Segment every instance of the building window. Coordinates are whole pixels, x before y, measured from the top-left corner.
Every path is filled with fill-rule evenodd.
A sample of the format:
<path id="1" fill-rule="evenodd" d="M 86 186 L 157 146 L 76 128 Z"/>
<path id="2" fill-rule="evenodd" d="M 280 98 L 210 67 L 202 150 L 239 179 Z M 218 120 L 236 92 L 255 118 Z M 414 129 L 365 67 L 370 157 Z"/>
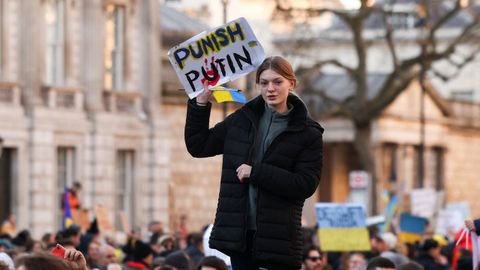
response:
<path id="1" fill-rule="evenodd" d="M 124 81 L 125 35 L 125 7 L 118 5 L 107 5 L 106 10 L 106 23 L 105 28 L 106 32 L 105 49 L 105 62 L 104 60 L 105 70 L 104 85 L 105 89 L 122 89 Z"/>
<path id="2" fill-rule="evenodd" d="M 116 165 L 116 190 L 115 207 L 117 207 L 115 214 L 116 218 L 115 225 L 116 229 L 122 229 L 122 223 L 120 217 L 120 212 L 124 212 L 128 220 L 133 220 L 134 205 L 133 202 L 133 186 L 135 169 L 134 166 L 134 150 L 117 150 Z"/>
<path id="3" fill-rule="evenodd" d="M 431 154 L 432 162 L 432 167 L 434 186 L 436 190 L 443 190 L 444 188 L 444 155 L 445 151 L 443 148 L 439 147 L 434 147 L 432 150 L 432 156 Z"/>
<path id="4" fill-rule="evenodd" d="M 397 154 L 398 144 L 388 143 L 383 146 L 383 165 L 384 177 L 385 181 L 389 183 L 393 183 L 397 182 Z"/>
<path id="5" fill-rule="evenodd" d="M 76 162 L 75 147 L 57 147 L 57 186 L 58 196 L 60 204 L 64 203 L 63 202 L 63 197 L 65 188 L 71 188 L 76 178 Z M 62 211 L 57 211 L 57 220 L 59 225 L 62 224 L 62 220 L 63 216 Z"/>
<path id="6" fill-rule="evenodd" d="M 46 69 L 45 80 L 48 85 L 61 85 L 64 83 L 65 57 L 65 5 L 64 0 L 49 0 L 45 2 L 46 41 L 46 60 L 45 58 Z"/>
<path id="7" fill-rule="evenodd" d="M 471 102 L 475 101 L 474 100 L 474 94 L 473 90 L 455 90 L 451 92 L 451 98 L 455 100 Z"/>
<path id="8" fill-rule="evenodd" d="M 420 146 L 415 146 L 414 149 L 414 176 L 413 178 L 414 182 L 413 184 L 414 188 L 423 188 L 424 186 L 424 178 L 422 174 L 424 175 L 424 168 L 422 168 L 422 166 L 424 167 L 424 162 L 420 161 L 423 157 Z"/>

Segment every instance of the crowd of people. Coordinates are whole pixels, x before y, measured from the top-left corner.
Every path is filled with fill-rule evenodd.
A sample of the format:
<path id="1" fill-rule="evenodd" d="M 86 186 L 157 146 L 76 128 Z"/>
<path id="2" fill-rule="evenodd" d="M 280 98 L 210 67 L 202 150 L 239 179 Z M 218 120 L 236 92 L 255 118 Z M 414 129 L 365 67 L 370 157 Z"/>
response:
<path id="1" fill-rule="evenodd" d="M 12 228 L 0 234 L 0 270 L 61 270 L 65 269 L 92 270 L 134 270 L 138 269 L 171 270 L 226 270 L 231 268 L 228 257 L 214 252 L 208 248 L 208 236 L 204 235 L 208 225 L 203 232 L 189 232 L 187 224 L 178 225 L 175 233 L 166 233 L 162 223 L 158 221 L 151 222 L 143 236 L 139 231 L 129 234 L 127 240 L 120 243 L 100 232 L 95 219 L 88 230 L 84 232 L 75 224 L 54 234 L 46 233 L 39 239 L 34 239 L 27 229 L 12 234 Z M 365 270 L 391 269 L 414 270 L 418 269 L 431 270 L 474 270 L 472 263 L 472 243 L 467 246 L 466 237 L 460 239 L 460 232 L 452 240 L 445 236 L 434 235 L 426 233 L 421 240 L 413 244 L 400 243 L 396 235 L 390 232 L 380 232 L 374 227 L 370 227 L 371 250 L 364 252 L 324 252 L 318 247 L 319 240 L 314 228 L 303 228 L 304 248 L 302 259 L 302 270 Z M 472 221 L 467 221 L 465 227 L 480 234 L 480 220 L 477 225 Z M 51 251 L 56 248 L 58 244 L 65 248 L 65 253 L 59 257 Z"/>

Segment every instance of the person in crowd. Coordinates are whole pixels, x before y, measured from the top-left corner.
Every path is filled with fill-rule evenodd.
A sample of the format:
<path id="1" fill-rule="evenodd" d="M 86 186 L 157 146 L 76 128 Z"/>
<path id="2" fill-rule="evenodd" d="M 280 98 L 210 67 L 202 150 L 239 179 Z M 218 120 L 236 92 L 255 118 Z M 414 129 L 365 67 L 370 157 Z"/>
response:
<path id="1" fill-rule="evenodd" d="M 191 233 L 187 238 L 188 245 L 185 251 L 190 257 L 192 260 L 195 266 L 197 266 L 198 265 L 200 261 L 205 255 L 203 251 L 203 235 L 199 233 Z"/>
<path id="2" fill-rule="evenodd" d="M 366 270 L 396 270 L 395 265 L 390 259 L 383 257 L 378 256 L 371 259 L 370 259 L 368 264 Z"/>
<path id="3" fill-rule="evenodd" d="M 82 187 L 81 183 L 77 181 L 78 182 L 74 182 L 72 187 L 67 191 L 67 197 L 69 201 L 70 207 L 73 210 L 77 210 L 81 208 L 80 195 L 79 195 L 82 189 Z"/>
<path id="4" fill-rule="evenodd" d="M 153 220 L 155 221 L 151 221 L 148 225 L 148 230 L 145 239 L 145 241 L 152 243 L 152 237 L 156 236 L 155 237 L 157 238 L 163 235 L 164 233 L 164 227 L 162 222 L 157 220 Z"/>
<path id="5" fill-rule="evenodd" d="M 188 151 L 193 157 L 209 157 L 223 154 L 223 164 L 220 188 L 220 196 L 214 225 L 209 242 L 210 246 L 230 256 L 233 269 L 257 269 L 261 267 L 272 269 L 299 269 L 302 263 L 303 238 L 301 232 L 301 216 L 304 200 L 311 196 L 316 190 L 320 180 L 322 165 L 323 144 L 322 140 L 323 128 L 309 117 L 306 106 L 299 97 L 292 93 L 297 81 L 291 65 L 287 60 L 279 56 L 273 56 L 265 59 L 256 72 L 256 84 L 261 94 L 233 113 L 214 127 L 209 129 L 209 122 L 211 107 L 210 99 L 212 94 L 208 87 L 208 80 L 204 84 L 204 91 L 188 102 L 187 116 L 185 130 L 185 140 Z"/>
<path id="6" fill-rule="evenodd" d="M 117 259 L 115 253 L 115 248 L 112 246 L 108 244 L 103 244 L 100 246 L 99 253 L 100 258 L 99 261 L 99 265 L 101 269 L 104 268 L 110 264 L 115 264 L 117 263 Z"/>
<path id="7" fill-rule="evenodd" d="M 177 250 L 169 254 L 165 259 L 165 266 L 175 267 L 174 268 L 174 269 L 179 270 L 193 270 L 194 268 L 193 263 L 190 258 L 185 252 L 181 250 Z"/>
<path id="8" fill-rule="evenodd" d="M 176 231 L 176 235 L 178 243 L 179 248 L 182 249 L 186 248 L 188 244 L 187 239 L 189 232 L 187 225 L 187 219 L 188 221 L 187 215 L 184 214 L 180 216 L 178 225 L 177 226 Z"/>
<path id="9" fill-rule="evenodd" d="M 412 261 L 401 265 L 396 269 L 400 270 L 425 270 L 423 266 L 417 263 Z"/>
<path id="10" fill-rule="evenodd" d="M 4 266 L 4 269 L 7 270 L 14 270 L 14 263 L 11 257 L 7 254 L 3 252 L 0 252 L 0 264 L 1 262 Z"/>
<path id="11" fill-rule="evenodd" d="M 89 245 L 88 246 L 88 250 L 86 258 L 88 267 L 92 269 L 96 268 L 101 269 L 102 268 L 100 264 L 101 264 L 100 245 L 99 243 L 95 241 L 91 241 Z"/>
<path id="12" fill-rule="evenodd" d="M 303 260 L 302 269 L 305 270 L 322 270 L 327 264 L 327 258 L 319 248 L 315 246 L 310 246 L 306 248 L 305 248 L 303 252 Z"/>
<path id="13" fill-rule="evenodd" d="M 136 240 L 133 244 L 133 249 L 132 251 L 133 253 L 130 259 L 125 262 L 125 270 L 144 270 L 149 269 L 153 261 L 153 251 L 149 245 L 140 240 Z"/>
<path id="14" fill-rule="evenodd" d="M 13 246 L 9 239 L 5 238 L 1 238 L 3 239 L 0 239 L 0 252 L 6 252 L 14 248 L 13 247 Z"/>
<path id="15" fill-rule="evenodd" d="M 364 254 L 359 252 L 354 252 L 350 254 L 348 260 L 348 270 L 362 270 L 366 268 L 367 262 L 366 258 Z"/>
<path id="16" fill-rule="evenodd" d="M 436 240 L 432 239 L 426 239 L 421 246 L 421 250 L 419 256 L 414 260 L 421 265 L 427 270 L 446 270 L 450 269 L 447 258 L 441 254 L 441 250 L 440 246 Z"/>
<path id="17" fill-rule="evenodd" d="M 2 224 L 0 229 L 0 233 L 6 233 L 12 236 L 17 232 L 16 221 L 16 217 L 14 214 L 10 214 L 7 218 Z"/>
<path id="18" fill-rule="evenodd" d="M 77 250 L 73 249 L 66 249 L 65 252 L 64 258 L 60 258 L 56 256 L 50 254 L 44 253 L 34 253 L 20 256 L 16 261 L 16 270 L 88 270 L 85 258 L 81 252 Z"/>
<path id="19" fill-rule="evenodd" d="M 217 257 L 213 256 L 206 256 L 208 257 L 204 257 L 200 262 L 197 268 L 199 270 L 227 270 L 228 268 L 226 263 L 221 259 Z"/>
<path id="20" fill-rule="evenodd" d="M 375 247 L 378 252 L 379 252 L 381 257 L 384 257 L 390 259 L 395 265 L 397 267 L 410 261 L 409 260 L 408 258 L 402 254 L 397 252 L 396 250 L 397 242 L 397 238 L 393 233 L 389 232 L 385 232 L 381 234 L 380 234 L 378 242 L 376 246 Z"/>
<path id="21" fill-rule="evenodd" d="M 72 224 L 72 225 L 60 232 L 57 236 L 56 240 L 60 243 L 60 242 L 71 241 L 75 247 L 79 246 L 81 242 L 81 227 L 75 224 Z"/>
<path id="22" fill-rule="evenodd" d="M 156 247 L 156 250 L 158 250 L 158 256 L 165 257 L 176 250 L 175 241 L 174 237 L 170 235 L 164 235 L 160 237 L 157 243 L 159 244 L 158 249 Z"/>

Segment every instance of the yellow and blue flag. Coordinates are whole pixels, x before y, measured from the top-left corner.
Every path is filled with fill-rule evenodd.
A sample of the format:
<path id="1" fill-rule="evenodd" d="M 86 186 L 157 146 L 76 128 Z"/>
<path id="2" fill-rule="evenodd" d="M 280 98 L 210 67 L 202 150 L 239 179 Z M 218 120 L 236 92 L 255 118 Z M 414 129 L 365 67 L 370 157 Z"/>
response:
<path id="1" fill-rule="evenodd" d="M 428 221 L 428 220 L 422 217 L 414 216 L 410 214 L 406 213 L 402 213 L 400 216 L 400 229 L 399 238 L 402 243 L 414 243 L 420 240 L 425 231 L 425 227 Z"/>
<path id="2" fill-rule="evenodd" d="M 244 104 L 248 101 L 241 91 L 237 89 L 220 86 L 216 86 L 211 89 L 213 97 L 214 97 L 217 103 L 228 102 L 237 102 L 243 104 Z"/>
<path id="3" fill-rule="evenodd" d="M 64 203 L 63 220 L 62 225 L 63 229 L 67 229 L 68 228 L 74 223 L 73 220 L 71 206 L 70 207 L 69 193 L 67 188 L 65 188 L 64 193 L 63 199 Z"/>

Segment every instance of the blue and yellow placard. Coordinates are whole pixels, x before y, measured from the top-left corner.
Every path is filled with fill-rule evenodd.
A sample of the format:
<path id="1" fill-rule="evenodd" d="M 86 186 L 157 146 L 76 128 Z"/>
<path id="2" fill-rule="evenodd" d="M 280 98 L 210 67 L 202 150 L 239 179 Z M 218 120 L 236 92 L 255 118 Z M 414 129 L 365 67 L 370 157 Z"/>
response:
<path id="1" fill-rule="evenodd" d="M 358 204 L 317 203 L 315 206 L 317 217 L 317 221 L 319 226 L 318 233 L 321 248 L 325 251 L 367 251 L 371 249 L 368 231 L 366 227 L 366 221 L 365 210 L 363 206 Z"/>

